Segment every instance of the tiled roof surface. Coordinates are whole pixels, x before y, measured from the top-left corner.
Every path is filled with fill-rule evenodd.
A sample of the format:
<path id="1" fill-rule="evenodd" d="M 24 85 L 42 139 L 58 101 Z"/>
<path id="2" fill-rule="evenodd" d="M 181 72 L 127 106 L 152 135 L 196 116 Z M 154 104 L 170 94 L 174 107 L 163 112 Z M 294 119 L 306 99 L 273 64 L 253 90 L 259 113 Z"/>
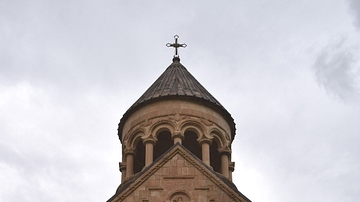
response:
<path id="1" fill-rule="evenodd" d="M 141 103 L 151 99 L 166 96 L 178 95 L 183 96 L 195 97 L 203 99 L 213 103 L 222 108 L 223 108 L 221 104 L 198 82 L 187 70 L 179 61 L 179 58 L 174 57 L 173 62 L 163 73 L 148 89 L 132 106 L 132 108 Z"/>

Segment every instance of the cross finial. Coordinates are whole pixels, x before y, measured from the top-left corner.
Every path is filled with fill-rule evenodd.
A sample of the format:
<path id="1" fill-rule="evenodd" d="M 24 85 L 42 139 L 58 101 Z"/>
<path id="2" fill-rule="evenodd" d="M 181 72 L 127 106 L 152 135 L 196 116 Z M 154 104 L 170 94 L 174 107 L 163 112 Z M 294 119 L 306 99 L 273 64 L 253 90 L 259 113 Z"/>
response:
<path id="1" fill-rule="evenodd" d="M 167 43 L 166 46 L 169 47 L 174 47 L 175 49 L 175 53 L 174 57 L 179 57 L 178 53 L 178 49 L 179 47 L 183 47 L 184 48 L 188 46 L 185 44 L 179 44 L 178 41 L 179 36 L 177 35 L 174 36 L 175 42 L 176 43 L 170 44 L 172 43 Z"/>

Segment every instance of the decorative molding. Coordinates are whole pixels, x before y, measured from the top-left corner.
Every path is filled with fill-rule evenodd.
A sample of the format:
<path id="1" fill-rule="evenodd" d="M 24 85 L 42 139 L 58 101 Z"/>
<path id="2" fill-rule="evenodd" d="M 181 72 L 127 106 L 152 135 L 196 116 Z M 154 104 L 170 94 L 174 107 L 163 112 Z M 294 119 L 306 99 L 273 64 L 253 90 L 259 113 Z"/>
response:
<path id="1" fill-rule="evenodd" d="M 148 190 L 153 191 L 164 190 L 164 188 L 160 187 L 149 187 Z"/>
<path id="2" fill-rule="evenodd" d="M 196 187 L 198 188 L 194 188 L 194 190 L 206 190 L 206 191 L 211 189 L 208 187 Z"/>
<path id="3" fill-rule="evenodd" d="M 122 172 L 126 170 L 126 162 L 119 162 L 119 171 Z"/>
<path id="4" fill-rule="evenodd" d="M 179 190 L 181 191 L 176 191 L 170 195 L 171 196 L 167 199 L 171 202 L 187 202 L 191 201 L 191 198 L 189 194 L 184 190 Z"/>
<path id="5" fill-rule="evenodd" d="M 183 194 L 177 194 L 177 195 L 172 197 L 170 200 L 172 202 L 187 202 L 190 200 Z"/>
<path id="6" fill-rule="evenodd" d="M 152 119 L 148 120 L 150 119 L 145 119 L 145 121 L 144 121 L 140 124 L 140 128 L 147 127 L 151 125 L 152 125 Z"/>
<path id="7" fill-rule="evenodd" d="M 230 135 L 219 125 L 217 123 L 203 117 L 190 114 L 182 113 L 177 113 L 173 114 L 170 114 L 160 115 L 149 118 L 145 118 L 130 128 L 125 134 L 123 140 L 125 141 L 127 140 L 136 133 L 139 132 L 143 132 L 147 131 L 147 128 L 151 128 L 155 126 L 155 124 L 157 125 L 162 122 L 166 122 L 169 123 L 169 121 L 175 126 L 174 130 L 180 130 L 179 126 L 188 120 L 194 121 L 198 124 L 203 126 L 203 128 L 213 127 L 217 128 L 220 133 L 224 136 L 226 140 L 230 141 Z"/>
<path id="8" fill-rule="evenodd" d="M 214 125 L 214 123 L 206 119 L 202 118 L 200 118 L 201 122 L 207 126 L 209 127 L 213 125 Z"/>
<path id="9" fill-rule="evenodd" d="M 195 176 L 188 176 L 185 175 L 181 176 L 164 176 L 163 179 L 195 179 Z"/>
<path id="10" fill-rule="evenodd" d="M 145 137 L 141 137 L 141 138 L 143 142 L 143 144 L 147 145 L 145 144 L 150 143 L 154 145 L 156 144 L 157 139 L 156 139 L 151 135 L 149 135 Z"/>
<path id="11" fill-rule="evenodd" d="M 177 113 L 173 115 L 168 115 L 168 119 L 174 121 L 176 123 L 177 123 L 186 118 L 187 115 L 182 114 L 178 113 Z"/>

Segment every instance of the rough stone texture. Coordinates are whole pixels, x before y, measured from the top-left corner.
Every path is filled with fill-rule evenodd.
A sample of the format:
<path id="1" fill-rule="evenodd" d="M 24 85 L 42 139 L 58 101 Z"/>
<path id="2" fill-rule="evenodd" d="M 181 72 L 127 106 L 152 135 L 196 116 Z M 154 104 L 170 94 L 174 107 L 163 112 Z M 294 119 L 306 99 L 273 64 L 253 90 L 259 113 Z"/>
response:
<path id="1" fill-rule="evenodd" d="M 211 169 L 203 164 L 180 145 L 176 145 L 158 161 L 153 163 L 149 168 L 136 177 L 133 182 L 127 181 L 128 187 L 122 187 L 120 186 L 117 192 L 108 202 L 118 202 L 122 201 L 127 202 L 146 202 L 176 202 L 180 201 L 203 202 L 213 201 L 224 202 L 236 201 L 243 202 L 249 202 L 250 201 L 233 187 L 229 186 L 229 182 L 222 180 L 211 171 Z"/>
<path id="2" fill-rule="evenodd" d="M 209 124 L 209 125 L 213 123 L 223 130 L 225 134 L 228 134 L 228 139 L 232 142 L 230 135 L 232 132 L 228 123 L 219 113 L 206 106 L 192 102 L 188 101 L 180 100 L 165 100 L 149 104 L 139 109 L 130 116 L 126 121 L 123 128 L 122 135 L 122 143 L 127 138 L 128 132 L 132 130 L 136 126 L 142 123 L 145 123 L 140 126 L 146 126 L 145 122 L 157 118 L 173 116 L 177 114 L 179 115 L 178 119 L 192 119 L 196 118 L 201 119 L 202 122 Z M 149 126 L 152 124 L 157 124 L 157 122 L 148 122 Z"/>
<path id="3" fill-rule="evenodd" d="M 193 131 L 197 136 L 193 146 L 201 146 L 201 142 L 207 142 L 210 146 L 216 141 L 218 151 L 228 150 L 230 151 L 232 139 L 230 134 L 232 133 L 231 128 L 226 120 L 216 111 L 206 106 L 191 101 L 179 100 L 164 100 L 150 103 L 149 103 L 131 114 L 125 122 L 122 133 L 123 134 L 122 139 L 123 146 L 122 151 L 123 156 L 122 163 L 128 162 L 126 168 L 128 174 L 122 174 L 122 181 L 134 173 L 131 168 L 134 161 L 129 157 L 129 162 L 124 158 L 128 152 L 136 154 L 138 159 L 142 159 L 145 158 L 146 165 L 152 162 L 153 156 L 148 144 L 145 155 L 140 152 L 134 152 L 139 142 L 151 142 L 155 145 L 161 145 L 161 143 L 157 142 L 157 135 L 162 131 L 168 131 L 172 137 L 178 137 L 184 140 L 186 131 Z M 220 154 L 214 154 L 210 159 L 210 147 L 203 155 L 203 157 L 209 156 L 208 163 L 212 164 L 216 163 L 216 159 L 220 158 Z M 220 173 L 227 173 L 227 169 L 228 165 L 224 165 L 223 169 Z M 138 162 L 137 167 L 141 168 L 143 166 Z M 227 157 L 231 162 L 231 154 Z M 197 154 L 200 159 L 201 152 L 197 153 Z M 136 169 L 135 174 L 141 170 Z"/>

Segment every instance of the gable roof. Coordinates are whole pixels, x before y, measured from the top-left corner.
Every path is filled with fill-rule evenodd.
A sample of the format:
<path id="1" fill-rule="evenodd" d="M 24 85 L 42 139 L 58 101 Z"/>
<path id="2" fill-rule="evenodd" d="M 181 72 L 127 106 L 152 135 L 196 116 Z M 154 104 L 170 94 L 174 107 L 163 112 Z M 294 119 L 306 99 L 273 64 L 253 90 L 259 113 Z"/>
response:
<path id="1" fill-rule="evenodd" d="M 122 141 L 122 129 L 127 119 L 132 113 L 145 104 L 160 100 L 171 99 L 183 99 L 198 102 L 211 108 L 214 109 L 222 115 L 228 122 L 232 132 L 231 136 L 233 141 L 235 134 L 235 124 L 233 119 L 228 111 L 199 83 L 196 79 L 180 62 L 180 58 L 174 56 L 173 62 L 160 76 L 145 92 L 125 113 L 121 119 L 119 124 L 118 133 L 120 141 Z"/>
<path id="2" fill-rule="evenodd" d="M 137 188 L 140 186 L 151 176 L 173 157 L 177 154 L 179 154 L 202 173 L 209 179 L 215 183 L 218 187 L 226 193 L 233 198 L 236 198 L 242 201 L 251 202 L 246 196 L 241 193 L 231 181 L 215 171 L 204 163 L 182 145 L 177 143 L 166 152 L 155 161 L 139 173 L 135 174 L 132 178 L 125 181 L 119 186 L 114 196 L 113 196 L 106 202 L 110 202 L 115 199 L 119 198 L 123 199 L 133 192 Z"/>

